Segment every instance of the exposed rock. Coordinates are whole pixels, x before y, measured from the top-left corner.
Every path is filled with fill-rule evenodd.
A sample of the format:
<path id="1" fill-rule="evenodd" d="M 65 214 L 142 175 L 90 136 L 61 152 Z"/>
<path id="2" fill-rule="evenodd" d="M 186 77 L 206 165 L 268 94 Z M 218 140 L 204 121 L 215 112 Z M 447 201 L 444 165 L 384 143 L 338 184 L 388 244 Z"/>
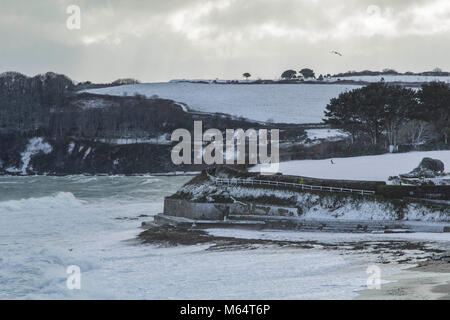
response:
<path id="1" fill-rule="evenodd" d="M 419 165 L 415 170 L 416 171 L 425 170 L 429 170 L 435 172 L 443 172 L 445 168 L 444 165 L 444 164 L 441 160 L 429 158 L 423 158 L 423 159 Z"/>
<path id="2" fill-rule="evenodd" d="M 441 160 L 429 158 L 423 158 L 419 165 L 419 166 L 409 173 L 400 175 L 401 178 L 434 178 L 438 175 L 444 171 L 444 164 Z"/>

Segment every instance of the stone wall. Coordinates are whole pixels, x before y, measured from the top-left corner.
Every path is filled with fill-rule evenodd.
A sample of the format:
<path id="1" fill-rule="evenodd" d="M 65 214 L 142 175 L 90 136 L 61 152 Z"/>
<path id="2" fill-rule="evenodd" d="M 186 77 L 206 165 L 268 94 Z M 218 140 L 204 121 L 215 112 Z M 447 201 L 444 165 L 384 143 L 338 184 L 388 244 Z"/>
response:
<path id="1" fill-rule="evenodd" d="M 275 206 L 256 204 L 234 203 L 196 203 L 181 199 L 165 198 L 164 207 L 164 215 L 188 218 L 188 219 L 211 220 L 222 220 L 229 215 L 245 215 L 268 216 L 291 217 L 298 217 L 299 215 L 297 208 Z"/>

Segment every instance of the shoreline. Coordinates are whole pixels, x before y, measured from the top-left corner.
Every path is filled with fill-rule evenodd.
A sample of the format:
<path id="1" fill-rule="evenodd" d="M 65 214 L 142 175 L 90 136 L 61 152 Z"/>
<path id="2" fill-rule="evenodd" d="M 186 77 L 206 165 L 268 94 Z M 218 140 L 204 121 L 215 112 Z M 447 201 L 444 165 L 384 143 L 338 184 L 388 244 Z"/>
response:
<path id="1" fill-rule="evenodd" d="M 382 283 L 380 290 L 374 289 L 364 289 L 353 292 L 358 295 L 352 299 L 359 300 L 450 300 L 450 253 L 443 248 L 439 250 L 432 241 L 389 239 L 369 239 L 362 241 L 354 239 L 345 241 L 339 240 L 329 242 L 323 239 L 305 238 L 294 239 L 249 237 L 243 236 L 239 237 L 232 233 L 226 232 L 213 233 L 207 232 L 203 229 L 174 227 L 169 225 L 161 226 L 153 223 L 145 227 L 149 228 L 138 235 L 138 239 L 143 244 L 151 244 L 160 247 L 207 245 L 206 251 L 210 252 L 242 250 L 251 250 L 268 248 L 310 250 L 318 249 L 322 250 L 339 251 L 343 256 L 355 254 L 366 254 L 378 256 L 378 264 L 392 263 L 392 266 L 403 266 L 402 270 L 394 273 L 389 273 L 385 278 L 381 273 L 381 280 L 389 283 Z"/>
<path id="2" fill-rule="evenodd" d="M 390 282 L 381 285 L 381 289 L 367 289 L 358 292 L 358 297 L 354 300 L 450 300 L 450 261 L 431 261 L 429 260 L 416 266 L 402 270 L 401 272 L 386 278 Z"/>

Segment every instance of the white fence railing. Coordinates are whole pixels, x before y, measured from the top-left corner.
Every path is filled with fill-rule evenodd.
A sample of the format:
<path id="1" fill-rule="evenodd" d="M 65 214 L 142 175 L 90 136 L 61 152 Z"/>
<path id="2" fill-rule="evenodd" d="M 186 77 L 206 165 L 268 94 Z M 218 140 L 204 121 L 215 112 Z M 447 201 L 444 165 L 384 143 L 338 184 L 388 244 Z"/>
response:
<path id="1" fill-rule="evenodd" d="M 324 186 L 310 185 L 303 184 L 299 183 L 293 183 L 277 181 L 263 180 L 250 180 L 235 178 L 230 179 L 218 178 L 214 178 L 213 180 L 216 184 L 233 185 L 263 185 L 276 186 L 280 187 L 283 186 L 294 187 L 303 190 L 307 190 L 326 191 L 331 192 L 350 193 L 364 195 L 374 195 L 376 191 L 344 188 Z"/>

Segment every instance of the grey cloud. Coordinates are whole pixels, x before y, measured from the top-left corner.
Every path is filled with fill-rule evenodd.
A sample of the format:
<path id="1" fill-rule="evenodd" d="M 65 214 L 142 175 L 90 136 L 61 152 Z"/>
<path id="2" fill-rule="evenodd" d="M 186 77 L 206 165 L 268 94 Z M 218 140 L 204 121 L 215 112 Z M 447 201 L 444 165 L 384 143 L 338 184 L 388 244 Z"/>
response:
<path id="1" fill-rule="evenodd" d="M 133 0 L 65 0 L 49 1 L 2 0 L 0 15 L 0 39 L 2 46 L 0 53 L 0 70 L 15 70 L 30 74 L 51 70 L 65 73 L 77 80 L 109 81 L 119 77 L 136 77 L 146 81 L 159 81 L 174 78 L 237 78 L 246 70 L 259 77 L 277 77 L 284 68 L 314 67 L 318 73 L 330 73 L 360 69 L 377 69 L 392 67 L 402 70 L 420 71 L 438 66 L 444 69 L 450 69 L 446 54 L 449 50 L 450 6 L 446 0 L 348 0 L 344 1 L 328 0 L 163 0 L 155 1 Z M 70 31 L 65 27 L 66 9 L 69 4 L 80 5 L 82 14 L 82 30 Z M 328 53 L 333 49 L 345 52 L 340 59 Z M 367 12 L 370 6 L 376 11 Z"/>

